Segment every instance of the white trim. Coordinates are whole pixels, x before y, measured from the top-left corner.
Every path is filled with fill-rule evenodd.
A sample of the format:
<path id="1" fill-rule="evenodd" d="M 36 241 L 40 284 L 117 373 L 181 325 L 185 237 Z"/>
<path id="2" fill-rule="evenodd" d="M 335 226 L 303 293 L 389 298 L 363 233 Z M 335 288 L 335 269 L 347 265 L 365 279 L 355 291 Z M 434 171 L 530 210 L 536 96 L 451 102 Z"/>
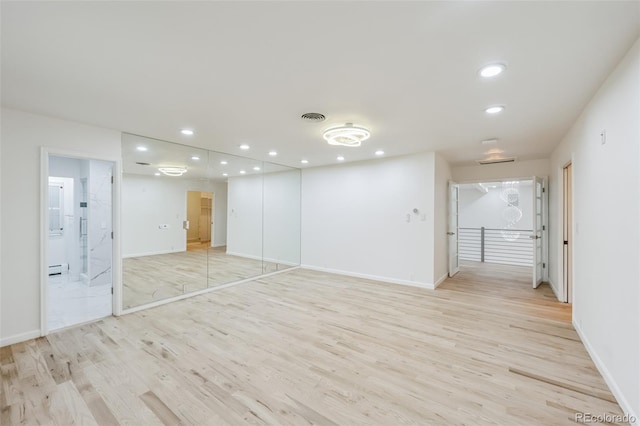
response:
<path id="1" fill-rule="evenodd" d="M 640 425 L 640 420 L 637 414 L 633 410 L 631 405 L 622 392 L 606 366 L 602 361 L 579 326 L 574 316 L 572 324 L 578 334 L 589 355 L 608 386 L 623 412 L 631 418 L 635 418 L 635 422 L 630 422 L 631 426 L 636 426 Z"/>
<path id="2" fill-rule="evenodd" d="M 448 277 L 448 273 L 446 273 L 434 283 L 434 289 L 437 289 L 439 285 L 441 285 Z"/>
<path id="3" fill-rule="evenodd" d="M 41 336 L 41 330 L 33 330 L 31 331 L 22 333 L 7 337 L 1 338 L 0 341 L 0 347 L 2 347 L 18 343 L 37 338 Z"/>
<path id="4" fill-rule="evenodd" d="M 559 291 L 555 283 L 550 279 L 547 281 L 553 292 L 558 300 L 559 301 L 564 303 L 564 302 L 560 296 L 559 293 Z"/>
<path id="5" fill-rule="evenodd" d="M 188 250 L 158 250 L 160 251 L 147 252 L 131 254 L 127 254 L 122 256 L 124 258 L 144 257 L 149 256 L 159 255 L 166 254 L 179 253 L 183 253 L 187 251 Z"/>
<path id="6" fill-rule="evenodd" d="M 434 290 L 435 288 L 434 284 L 393 278 L 366 274 L 321 267 L 317 267 L 312 265 L 300 265 L 301 268 L 309 270 L 341 275 L 372 280 L 382 282 L 402 285 Z"/>
<path id="7" fill-rule="evenodd" d="M 286 262 L 278 259 L 270 258 L 265 258 L 258 256 L 242 254 L 240 253 L 227 251 L 226 254 L 228 255 L 246 258 L 254 260 L 266 261 L 267 262 L 286 265 L 289 266 L 299 266 L 299 263 Z"/>
<path id="8" fill-rule="evenodd" d="M 241 284 L 262 279 L 268 277 L 282 273 L 292 271 L 300 267 L 296 267 L 268 273 L 225 284 L 218 286 L 204 289 L 169 298 L 123 310 L 120 314 L 125 315 L 147 309 L 156 307 L 177 301 L 208 293 L 235 286 Z"/>

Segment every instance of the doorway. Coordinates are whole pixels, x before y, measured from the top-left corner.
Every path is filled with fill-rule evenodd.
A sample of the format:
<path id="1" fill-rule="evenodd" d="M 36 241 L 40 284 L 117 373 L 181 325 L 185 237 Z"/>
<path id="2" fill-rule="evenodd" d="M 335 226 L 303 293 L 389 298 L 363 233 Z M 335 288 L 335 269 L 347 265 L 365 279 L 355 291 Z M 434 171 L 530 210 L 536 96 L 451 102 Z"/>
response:
<path id="1" fill-rule="evenodd" d="M 212 233 L 213 225 L 213 216 L 212 212 L 213 202 L 213 193 L 209 192 L 193 191 L 187 191 L 187 221 L 186 226 L 187 250 L 209 249 L 212 245 L 213 237 Z"/>
<path id="2" fill-rule="evenodd" d="M 572 206 L 572 164 L 568 163 L 563 170 L 563 285 L 563 293 L 564 302 L 572 303 L 572 232 L 573 222 L 572 215 L 573 211 Z"/>
<path id="3" fill-rule="evenodd" d="M 545 247 L 546 235 L 546 182 L 544 178 L 532 177 L 458 184 L 450 183 L 449 208 L 449 259 L 459 259 L 459 264 L 450 261 L 449 269 L 450 277 L 455 274 L 458 266 L 463 273 L 458 279 L 463 279 L 478 275 L 485 278 L 509 276 L 514 284 L 523 285 L 527 282 L 535 288 L 546 279 L 546 260 L 547 252 Z"/>
<path id="4" fill-rule="evenodd" d="M 114 162 L 84 159 L 47 154 L 48 184 L 44 216 L 46 245 L 46 262 L 44 274 L 46 278 L 46 308 L 42 310 L 45 317 L 46 330 L 55 330 L 109 316 L 113 313 L 113 231 L 113 193 L 112 189 Z"/>

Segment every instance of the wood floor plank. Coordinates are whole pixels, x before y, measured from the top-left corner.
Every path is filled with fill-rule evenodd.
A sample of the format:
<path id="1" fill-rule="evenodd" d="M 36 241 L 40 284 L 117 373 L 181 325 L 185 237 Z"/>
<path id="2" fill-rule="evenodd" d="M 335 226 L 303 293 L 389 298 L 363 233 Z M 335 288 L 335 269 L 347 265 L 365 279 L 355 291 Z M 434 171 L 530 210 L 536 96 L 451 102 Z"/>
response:
<path id="1" fill-rule="evenodd" d="M 143 311 L 65 330 L 40 339 L 4 348 L 0 354 L 0 371 L 2 375 L 1 418 L 3 424 L 95 423 L 100 424 L 289 425 L 502 424 L 573 424 L 577 412 L 623 414 L 572 327 L 570 306 L 558 303 L 548 285 L 532 289 L 529 269 L 496 265 L 463 264 L 461 272 L 433 291 L 299 269 Z"/>

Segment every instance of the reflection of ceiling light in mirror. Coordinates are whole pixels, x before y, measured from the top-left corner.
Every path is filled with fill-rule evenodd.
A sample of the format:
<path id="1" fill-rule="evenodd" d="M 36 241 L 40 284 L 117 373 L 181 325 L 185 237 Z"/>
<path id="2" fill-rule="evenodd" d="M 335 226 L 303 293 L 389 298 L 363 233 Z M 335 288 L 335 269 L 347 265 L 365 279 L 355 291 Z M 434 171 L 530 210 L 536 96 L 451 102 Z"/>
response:
<path id="1" fill-rule="evenodd" d="M 379 150 L 375 152 L 375 155 L 380 156 L 384 155 L 386 153 L 382 150 Z"/>
<path id="2" fill-rule="evenodd" d="M 493 77 L 498 75 L 502 73 L 506 68 L 505 64 L 499 63 L 496 63 L 488 65 L 480 69 L 479 73 L 482 77 L 487 78 Z"/>
<path id="3" fill-rule="evenodd" d="M 352 123 L 348 123 L 344 126 L 336 127 L 325 130 L 323 134 L 324 139 L 331 145 L 339 145 L 352 147 L 356 147 L 360 146 L 362 142 L 370 137 L 370 133 L 367 129 L 360 127 L 355 127 Z"/>
<path id="4" fill-rule="evenodd" d="M 244 174 L 247 172 L 245 170 L 241 170 L 240 173 L 240 174 Z"/>
<path id="5" fill-rule="evenodd" d="M 144 146 L 139 146 L 135 148 L 137 149 L 135 150 L 142 152 L 148 151 L 148 148 Z"/>
<path id="6" fill-rule="evenodd" d="M 192 156 L 191 159 L 194 160 L 200 160 L 200 157 L 196 156 Z"/>
<path id="7" fill-rule="evenodd" d="M 501 105 L 496 105 L 498 106 L 492 106 L 485 109 L 485 112 L 489 114 L 496 114 L 501 112 L 504 111 L 505 107 Z"/>
<path id="8" fill-rule="evenodd" d="M 156 171 L 155 176 L 161 176 L 161 173 L 157 172 Z"/>
<path id="9" fill-rule="evenodd" d="M 339 161 L 343 161 L 346 159 L 342 156 L 338 156 L 337 159 Z"/>
<path id="10" fill-rule="evenodd" d="M 226 177 L 228 176 L 228 173 L 223 173 L 222 175 Z"/>
<path id="11" fill-rule="evenodd" d="M 220 161 L 220 164 L 223 165 L 227 165 L 228 163 L 229 162 L 222 160 L 224 161 Z"/>
<path id="12" fill-rule="evenodd" d="M 188 171 L 185 167 L 179 167 L 169 166 L 167 167 L 159 167 L 158 170 L 162 173 L 168 176 L 181 176 Z"/>
<path id="13" fill-rule="evenodd" d="M 256 166 L 252 168 L 254 169 L 252 170 L 259 171 L 260 169 L 260 167 Z"/>
<path id="14" fill-rule="evenodd" d="M 249 150 L 250 148 L 250 146 L 246 144 L 241 144 L 239 148 L 243 150 Z"/>
<path id="15" fill-rule="evenodd" d="M 194 131 L 190 129 L 181 129 L 180 133 L 181 132 L 184 136 L 185 135 L 189 136 L 194 135 Z"/>
<path id="16" fill-rule="evenodd" d="M 270 156 L 277 156 L 277 152 L 275 151 L 271 151 L 267 154 Z"/>
<path id="17" fill-rule="evenodd" d="M 308 164 L 309 162 L 308 160 L 304 159 L 302 159 L 301 162 L 303 164 Z"/>

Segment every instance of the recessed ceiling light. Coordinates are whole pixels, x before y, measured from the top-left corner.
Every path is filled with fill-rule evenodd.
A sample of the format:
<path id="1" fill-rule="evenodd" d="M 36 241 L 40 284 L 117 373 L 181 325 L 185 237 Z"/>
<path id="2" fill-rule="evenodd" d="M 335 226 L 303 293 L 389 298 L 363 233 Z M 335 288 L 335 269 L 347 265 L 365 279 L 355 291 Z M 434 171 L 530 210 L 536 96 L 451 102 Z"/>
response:
<path id="1" fill-rule="evenodd" d="M 185 135 L 189 136 L 194 135 L 195 132 L 191 129 L 181 129 L 180 132 L 184 135 Z"/>
<path id="2" fill-rule="evenodd" d="M 270 156 L 276 156 L 279 154 L 275 151 L 271 151 L 267 154 Z"/>
<path id="3" fill-rule="evenodd" d="M 501 105 L 495 105 L 497 106 L 492 106 L 485 109 L 485 112 L 489 114 L 496 114 L 504 111 L 505 107 Z"/>
<path id="4" fill-rule="evenodd" d="M 342 156 L 338 156 L 337 159 L 339 161 L 343 161 L 346 159 Z"/>
<path id="5" fill-rule="evenodd" d="M 137 145 L 136 150 L 142 152 L 148 151 L 148 148 L 144 146 L 138 146 Z"/>
<path id="6" fill-rule="evenodd" d="M 247 172 L 245 170 L 241 170 L 240 173 L 240 174 L 244 174 Z"/>
<path id="7" fill-rule="evenodd" d="M 488 145 L 495 144 L 499 141 L 498 140 L 497 138 L 494 138 L 490 139 L 482 140 L 481 143 L 483 145 Z"/>
<path id="8" fill-rule="evenodd" d="M 256 166 L 252 168 L 254 169 L 252 170 L 259 171 L 260 169 L 260 167 Z"/>
<path id="9" fill-rule="evenodd" d="M 309 162 L 308 160 L 304 159 L 302 159 L 301 162 L 303 164 L 308 164 Z"/>
<path id="10" fill-rule="evenodd" d="M 228 173 L 223 173 L 222 175 L 226 177 L 227 175 L 228 177 Z"/>
<path id="11" fill-rule="evenodd" d="M 480 69 L 479 73 L 482 77 L 486 78 L 490 78 L 496 76 L 500 74 L 506 69 L 506 65 L 502 63 L 493 63 L 495 64 L 491 64 L 487 65 Z"/>
<path id="12" fill-rule="evenodd" d="M 161 173 L 157 172 L 156 171 L 155 176 L 161 176 Z"/>
<path id="13" fill-rule="evenodd" d="M 375 152 L 375 155 L 380 156 L 384 155 L 386 153 L 382 150 L 379 150 Z"/>
<path id="14" fill-rule="evenodd" d="M 250 146 L 246 144 L 241 144 L 239 148 L 243 150 L 246 150 L 250 149 Z"/>
<path id="15" fill-rule="evenodd" d="M 194 160 L 200 160 L 200 157 L 196 156 L 192 156 L 191 159 Z"/>
<path id="16" fill-rule="evenodd" d="M 219 164 L 223 165 L 227 165 L 228 163 L 227 161 L 223 160 L 219 162 L 221 163 Z"/>

